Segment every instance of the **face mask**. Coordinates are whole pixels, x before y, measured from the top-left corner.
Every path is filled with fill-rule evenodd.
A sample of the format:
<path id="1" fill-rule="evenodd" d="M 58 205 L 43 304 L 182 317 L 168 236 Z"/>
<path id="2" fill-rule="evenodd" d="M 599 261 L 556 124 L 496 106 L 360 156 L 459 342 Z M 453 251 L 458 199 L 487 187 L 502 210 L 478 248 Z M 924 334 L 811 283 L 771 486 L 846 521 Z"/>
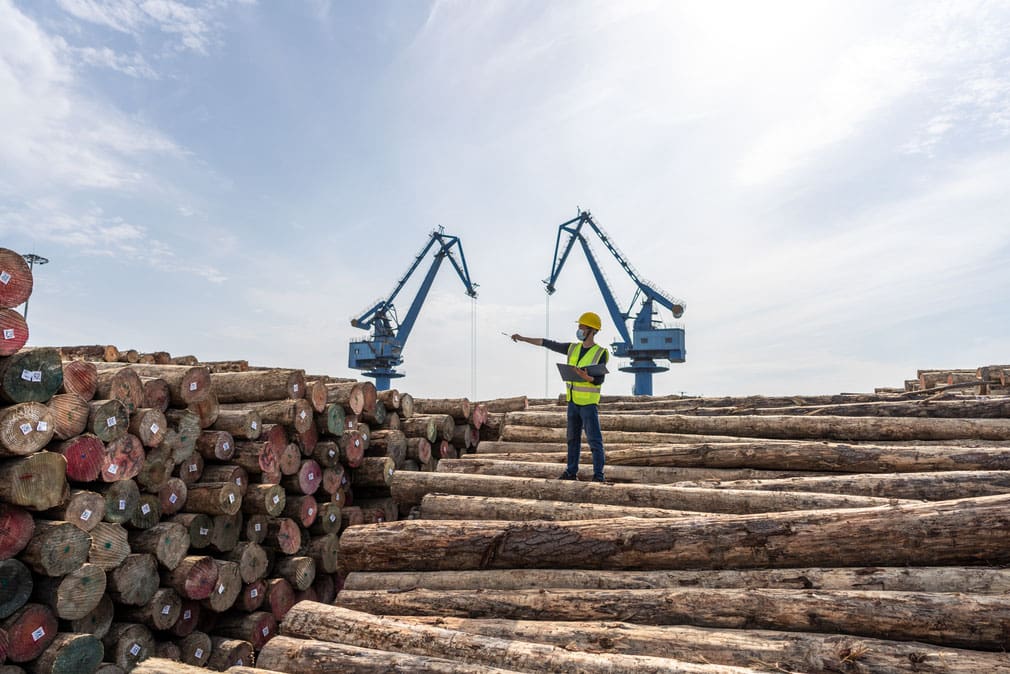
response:
<path id="1" fill-rule="evenodd" d="M 579 341 L 583 341 L 587 338 L 587 334 L 586 331 L 581 328 L 580 328 L 578 329 L 577 330 L 576 335 Z"/>

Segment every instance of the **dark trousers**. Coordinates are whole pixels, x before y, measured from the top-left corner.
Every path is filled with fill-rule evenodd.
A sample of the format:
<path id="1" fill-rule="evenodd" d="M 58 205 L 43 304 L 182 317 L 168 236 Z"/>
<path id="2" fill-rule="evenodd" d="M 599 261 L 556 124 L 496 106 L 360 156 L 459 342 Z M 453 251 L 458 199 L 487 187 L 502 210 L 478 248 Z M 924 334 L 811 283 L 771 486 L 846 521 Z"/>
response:
<path id="1" fill-rule="evenodd" d="M 597 405 L 589 405 L 579 406 L 569 401 L 567 411 L 567 473 L 573 476 L 577 476 L 581 451 L 581 436 L 584 429 L 591 450 L 593 459 L 594 479 L 604 479 L 605 455 Z"/>

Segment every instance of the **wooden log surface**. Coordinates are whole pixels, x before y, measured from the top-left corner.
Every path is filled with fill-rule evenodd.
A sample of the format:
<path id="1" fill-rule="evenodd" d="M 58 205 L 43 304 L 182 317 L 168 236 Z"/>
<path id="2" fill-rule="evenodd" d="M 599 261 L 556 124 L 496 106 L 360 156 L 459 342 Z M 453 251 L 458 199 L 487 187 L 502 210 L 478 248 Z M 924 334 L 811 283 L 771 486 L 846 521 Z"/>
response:
<path id="1" fill-rule="evenodd" d="M 70 523 L 44 520 L 37 520 L 32 538 L 20 556 L 21 560 L 35 572 L 45 576 L 63 576 L 79 568 L 88 558 L 91 539 L 88 534 Z"/>
<path id="2" fill-rule="evenodd" d="M 52 348 L 36 348 L 22 351 L 9 356 L 0 357 L 0 399 L 11 403 L 34 402 L 46 402 L 62 387 L 63 379 L 62 361 L 58 351 Z"/>
<path id="3" fill-rule="evenodd" d="M 54 436 L 55 426 L 53 412 L 46 405 L 32 401 L 13 405 L 8 407 L 0 408 L 0 456 L 22 456 L 34 453 L 46 446 Z"/>
<path id="4" fill-rule="evenodd" d="M 90 410 L 87 400 L 76 394 L 70 393 L 56 394 L 48 401 L 48 406 L 52 415 L 52 421 L 54 425 L 54 432 L 53 437 L 60 440 L 65 440 L 80 435 L 86 431 Z"/>
<path id="5" fill-rule="evenodd" d="M 271 369 L 240 372 L 216 372 L 211 375 L 211 383 L 220 403 L 246 403 L 287 399 L 302 399 L 305 393 L 305 382 L 304 371 L 298 370 Z"/>
<path id="6" fill-rule="evenodd" d="M 551 588 L 568 589 L 650 589 L 690 587 L 707 588 L 765 588 L 896 591 L 930 593 L 941 592 L 1003 595 L 1010 591 L 1010 569 L 969 566 L 942 567 L 871 567 L 756 569 L 713 569 L 658 571 L 620 571 L 565 569 L 513 569 L 419 572 L 353 572 L 346 577 L 343 589 L 400 591 L 415 588 L 438 590 L 494 589 L 499 590 Z"/>
<path id="7" fill-rule="evenodd" d="M 30 666 L 31 672 L 35 674 L 74 674 L 94 671 L 102 661 L 105 650 L 101 641 L 93 635 L 64 632 L 59 632 L 51 643 Z"/>
<path id="8" fill-rule="evenodd" d="M 613 505 L 538 499 L 520 499 L 504 497 L 466 496 L 434 493 L 423 496 L 420 507 L 420 518 L 435 520 L 512 520 L 516 521 L 535 520 L 557 521 L 603 519 L 622 517 L 666 518 L 685 516 L 695 517 L 705 515 L 699 512 L 635 506 Z"/>
<path id="9" fill-rule="evenodd" d="M 27 567 L 17 559 L 2 559 L 0 563 L 0 601 L 0 619 L 6 618 L 25 604 L 32 595 L 34 584 L 33 576 Z"/>
<path id="10" fill-rule="evenodd" d="M 153 377 L 162 379 L 168 384 L 171 397 L 172 404 L 179 407 L 185 407 L 191 403 L 202 399 L 210 390 L 210 375 L 206 368 L 198 366 L 144 364 L 131 364 L 127 365 L 115 364 L 98 364 L 98 371 L 128 367 L 140 376 Z"/>
<path id="11" fill-rule="evenodd" d="M 556 568 L 562 559 L 567 568 L 638 569 L 740 568 L 820 566 L 879 566 L 1002 563 L 1010 559 L 1007 542 L 1010 538 L 1010 496 L 992 496 L 973 499 L 860 509 L 660 519 L 623 518 L 582 522 L 447 522 L 421 520 L 352 527 L 341 535 L 341 564 L 344 570 L 431 570 L 497 568 Z"/>
<path id="12" fill-rule="evenodd" d="M 887 504 L 889 500 L 872 497 L 796 492 L 776 492 L 757 490 L 709 489 L 664 485 L 610 484 L 497 476 L 397 471 L 391 476 L 390 491 L 395 500 L 403 506 L 418 505 L 425 494 L 438 493 L 478 496 L 505 496 L 515 498 L 537 498 L 561 501 L 582 502 L 616 505 L 633 505 L 667 509 L 727 513 L 753 513 L 792 510 L 807 510 L 831 508 L 855 508 Z"/>
<path id="13" fill-rule="evenodd" d="M 95 609 L 106 590 L 107 579 L 105 570 L 93 564 L 85 563 L 63 576 L 53 577 L 39 577 L 34 586 L 33 599 L 50 607 L 58 618 L 65 620 L 77 620 L 83 618 Z"/>
<path id="14" fill-rule="evenodd" d="M 55 452 L 41 451 L 28 456 L 0 460 L 0 500 L 12 505 L 25 507 L 32 510 L 41 511 L 60 506 L 70 496 L 66 478 L 67 463 L 63 456 Z"/>
<path id="15" fill-rule="evenodd" d="M 58 622 L 50 607 L 36 603 L 27 603 L 0 622 L 0 629 L 7 634 L 8 640 L 7 659 L 16 663 L 25 663 L 35 659 L 53 642 L 57 634 Z"/>
<path id="16" fill-rule="evenodd" d="M 0 248 L 0 307 L 13 308 L 25 303 L 29 298 L 33 289 L 33 277 L 31 268 L 22 255 L 12 250 L 5 248 Z"/>
<path id="17" fill-rule="evenodd" d="M 678 482 L 701 481 L 762 480 L 821 475 L 825 473 L 812 471 L 780 471 L 743 468 L 731 469 L 680 467 L 667 467 L 608 465 L 606 469 L 606 479 L 611 482 L 650 484 L 673 484 Z M 438 462 L 437 472 L 544 478 L 549 479 L 558 477 L 559 471 L 563 471 L 567 458 L 565 454 L 550 455 L 550 462 L 530 461 L 526 457 L 540 457 L 536 454 L 522 455 L 505 455 L 509 458 L 496 458 L 503 455 L 481 455 L 477 454 L 458 459 L 443 459 Z M 583 465 L 592 466 L 592 455 L 587 453 L 582 458 Z"/>
<path id="18" fill-rule="evenodd" d="M 128 541 L 128 535 L 126 529 L 118 523 L 100 522 L 90 531 L 90 549 L 87 556 L 88 562 L 98 565 L 108 572 L 118 567 L 131 552 Z"/>
<path id="19" fill-rule="evenodd" d="M 70 393 L 78 395 L 87 402 L 94 398 L 97 385 L 97 369 L 92 362 L 85 360 L 64 360 L 62 365 L 63 371 L 63 383 L 60 389 L 60 393 Z"/>
<path id="20" fill-rule="evenodd" d="M 589 654 L 546 645 L 495 638 L 414 623 L 401 623 L 391 619 L 313 602 L 301 602 L 289 612 L 283 625 L 284 635 L 308 638 L 321 638 L 365 648 L 377 647 L 420 656 L 446 658 L 464 663 L 527 671 L 630 672 L 705 671 L 677 661 L 643 656 L 628 656 L 598 653 Z"/>
<path id="21" fill-rule="evenodd" d="M 869 638 L 854 638 L 844 635 L 826 635 L 809 632 L 783 632 L 767 630 L 733 630 L 677 626 L 640 625 L 624 622 L 569 622 L 396 616 L 396 620 L 407 623 L 418 623 L 504 639 L 545 643 L 586 652 L 615 652 L 638 655 L 648 655 L 735 666 L 758 666 L 762 663 L 781 671 L 814 672 L 864 671 L 879 674 L 971 674 L 986 671 L 999 671 L 1010 666 L 1010 660 L 1005 653 L 987 653 L 971 650 L 944 648 L 916 642 L 900 642 Z"/>
<path id="22" fill-rule="evenodd" d="M 1010 618 L 1010 601 L 991 595 L 816 590 L 683 588 L 656 590 L 575 590 L 445 591 L 415 590 L 399 593 L 377 592 L 340 592 L 339 605 L 376 614 L 439 615 L 509 619 L 582 620 L 634 620 L 646 624 L 686 624 L 708 627 L 777 629 L 787 631 L 811 631 L 923 642 L 939 645 L 987 650 L 1003 650 L 1010 637 L 1004 632 Z"/>
<path id="23" fill-rule="evenodd" d="M 861 440 L 889 440 L 898 441 L 921 440 L 974 439 L 1005 441 L 1010 439 L 1010 419 L 940 419 L 901 417 L 893 418 L 871 417 L 799 417 L 783 415 L 755 416 L 705 417 L 677 415 L 620 415 L 604 413 L 600 415 L 601 428 L 611 431 L 708 434 L 763 438 Z M 535 412 L 514 412 L 506 414 L 505 431 L 512 426 L 565 428 L 566 420 L 563 414 Z"/>

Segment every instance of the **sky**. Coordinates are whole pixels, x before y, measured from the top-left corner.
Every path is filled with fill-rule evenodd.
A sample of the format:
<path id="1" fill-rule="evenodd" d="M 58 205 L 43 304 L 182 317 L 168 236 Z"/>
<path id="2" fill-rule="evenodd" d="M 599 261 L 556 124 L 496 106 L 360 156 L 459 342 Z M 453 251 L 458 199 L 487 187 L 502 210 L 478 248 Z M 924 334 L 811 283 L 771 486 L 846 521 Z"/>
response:
<path id="1" fill-rule="evenodd" d="M 449 267 L 441 269 L 406 346 L 399 388 L 418 396 L 553 396 L 564 390 L 550 365 L 560 357 L 507 339 L 502 332 L 574 341 L 575 319 L 585 310 L 604 317 L 601 343 L 617 336 L 581 251 L 570 257 L 548 302 L 542 281 L 550 274 L 558 225 L 587 208 L 644 277 L 687 304 L 683 318 L 656 317 L 686 329 L 687 361 L 654 378 L 655 394 L 727 395 L 829 393 L 899 386 L 919 368 L 964 368 L 1010 361 L 1010 23 L 1010 2 L 866 1 L 749 2 L 446 0 L 352 1 L 0 0 L 0 245 L 50 258 L 36 273 L 28 318 L 32 345 L 101 344 L 348 376 L 347 342 L 368 335 L 349 321 L 391 290 L 436 226 L 460 238 L 479 297 L 472 302 Z M 593 241 L 623 309 L 629 308 L 634 286 Z M 629 394 L 633 376 L 614 371 L 604 393 Z M 396 302 L 403 316 L 428 264 L 426 260 Z"/>

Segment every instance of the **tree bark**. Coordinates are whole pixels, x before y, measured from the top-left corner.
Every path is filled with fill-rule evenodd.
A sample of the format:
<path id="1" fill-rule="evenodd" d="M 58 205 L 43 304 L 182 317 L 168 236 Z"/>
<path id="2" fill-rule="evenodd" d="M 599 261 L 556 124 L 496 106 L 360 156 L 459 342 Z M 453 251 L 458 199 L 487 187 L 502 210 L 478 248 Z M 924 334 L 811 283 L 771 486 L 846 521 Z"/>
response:
<path id="1" fill-rule="evenodd" d="M 237 613 L 231 613 L 221 616 L 214 628 L 216 634 L 227 637 L 244 640 L 250 642 L 256 650 L 261 650 L 265 644 L 277 634 L 277 621 L 269 612 L 258 611 L 249 614 Z"/>
<path id="2" fill-rule="evenodd" d="M 1010 558 L 1010 495 L 944 502 L 857 509 L 698 518 L 597 520 L 586 522 L 462 522 L 408 521 L 347 529 L 341 537 L 341 559 L 344 570 L 434 570 L 492 568 L 589 568 L 608 569 L 781 568 L 805 566 L 932 565 L 1003 563 Z"/>
<path id="3" fill-rule="evenodd" d="M 253 410 L 259 414 L 263 423 L 274 424 L 279 424 L 292 427 L 299 432 L 306 432 L 314 422 L 314 413 L 308 401 L 300 398 L 254 402 L 245 402 L 235 406 L 223 405 L 222 409 L 226 411 L 237 410 Z"/>
<path id="4" fill-rule="evenodd" d="M 211 389 L 211 381 L 210 374 L 206 368 L 201 366 L 138 364 L 128 365 L 98 365 L 99 373 L 104 369 L 128 367 L 140 376 L 161 378 L 168 384 L 171 397 L 172 406 L 184 407 L 203 398 Z"/>
<path id="5" fill-rule="evenodd" d="M 458 423 L 469 423 L 472 409 L 471 403 L 467 398 L 447 399 L 432 399 L 414 398 L 414 414 L 429 415 L 448 415 L 454 418 Z"/>
<path id="6" fill-rule="evenodd" d="M 242 409 L 221 409 L 211 429 L 229 433 L 235 438 L 239 438 L 247 440 L 255 440 L 260 437 L 262 425 L 262 418 L 256 410 Z"/>
<path id="7" fill-rule="evenodd" d="M 697 512 L 645 507 L 582 503 L 574 503 L 566 501 L 496 497 L 437 494 L 425 494 L 421 502 L 420 515 L 423 520 L 511 520 L 515 521 L 538 520 L 558 521 L 604 519 L 623 517 L 667 518 L 685 516 L 698 516 L 703 514 Z"/>
<path id="8" fill-rule="evenodd" d="M 390 487 L 391 494 L 401 506 L 419 505 L 424 494 L 439 493 L 478 496 L 505 496 L 513 498 L 534 498 L 615 505 L 637 505 L 658 508 L 701 512 L 746 513 L 837 508 L 856 508 L 887 504 L 890 500 L 872 497 L 775 491 L 707 489 L 663 485 L 609 484 L 478 475 L 400 471 L 394 473 Z"/>
<path id="9" fill-rule="evenodd" d="M 798 442 L 794 443 L 753 442 L 749 443 L 708 443 L 608 450 L 607 461 L 610 465 L 670 466 L 721 468 L 746 468 L 776 470 L 799 470 L 823 472 L 884 473 L 895 472 L 919 472 L 953 470 L 1010 470 L 1010 449 L 1001 447 L 904 446 L 892 445 L 856 445 L 833 443 Z"/>
<path id="10" fill-rule="evenodd" d="M 305 394 L 305 383 L 304 371 L 300 370 L 271 369 L 240 372 L 216 372 L 210 375 L 213 388 L 221 403 L 246 403 L 287 399 L 302 399 Z"/>
<path id="11" fill-rule="evenodd" d="M 435 442 L 438 437 L 439 431 L 439 427 L 434 418 L 429 416 L 420 417 L 414 417 L 401 421 L 401 431 L 409 438 L 424 438 L 430 443 Z"/>
<path id="12" fill-rule="evenodd" d="M 239 488 L 231 482 L 221 482 L 219 483 L 193 483 L 188 486 L 187 500 L 183 510 L 188 512 L 212 515 L 234 515 L 242 508 L 242 497 Z"/>
<path id="13" fill-rule="evenodd" d="M 800 632 L 789 633 L 765 630 L 731 630 L 678 626 L 639 625 L 625 622 L 598 622 L 514 621 L 441 617 L 405 617 L 396 617 L 397 621 L 429 625 L 505 639 L 539 642 L 586 652 L 612 652 L 636 655 L 647 655 L 735 666 L 767 665 L 781 671 L 836 672 L 858 671 L 879 674 L 972 674 L 988 671 L 997 671 L 1009 665 L 1006 654 L 942 648 L 920 643 Z"/>
<path id="14" fill-rule="evenodd" d="M 1010 439 L 1010 419 L 952 419 L 828 417 L 758 416 L 714 417 L 600 414 L 601 428 L 612 431 L 711 434 L 764 438 L 859 440 L 889 440 L 893 441 L 975 439 L 1004 441 Z M 553 413 L 527 412 L 513 412 L 506 416 L 506 431 L 513 425 L 563 428 L 566 423 L 564 415 Z"/>
<path id="15" fill-rule="evenodd" d="M 521 671 L 584 672 L 630 672 L 727 671 L 718 668 L 710 669 L 663 658 L 596 653 L 590 654 L 547 645 L 489 637 L 415 623 L 405 623 L 392 619 L 314 602 L 301 602 L 290 611 L 284 623 L 285 635 L 321 638 L 363 648 L 379 647 L 418 656 L 438 656 L 473 665 L 481 665 Z"/>
<path id="16" fill-rule="evenodd" d="M 440 615 L 509 619 L 586 620 L 626 620 L 633 617 L 639 624 L 679 624 L 731 628 L 751 627 L 789 631 L 812 631 L 924 642 L 940 645 L 988 650 L 1004 649 L 1010 638 L 1005 631 L 1010 622 L 1010 608 L 1003 599 L 987 595 L 956 595 L 941 593 L 907 593 L 895 592 L 758 589 L 687 589 L 651 590 L 576 590 L 444 591 L 414 590 L 401 593 L 375 592 L 340 592 L 340 605 L 377 614 Z"/>
<path id="17" fill-rule="evenodd" d="M 217 671 L 223 671 L 234 665 L 243 666 L 254 662 L 254 654 L 252 644 L 245 640 L 230 639 L 222 637 L 211 636 L 211 642 L 212 646 L 211 655 L 206 664 L 210 668 Z"/>
<path id="18" fill-rule="evenodd" d="M 333 384 L 326 384 L 328 394 L 327 403 L 339 404 L 347 410 L 350 414 L 357 415 L 361 414 L 365 407 L 366 397 L 363 383 L 353 382 Z"/>
<path id="19" fill-rule="evenodd" d="M 749 480 L 772 480 L 783 478 L 823 475 L 812 471 L 771 471 L 748 469 L 719 469 L 607 465 L 606 470 L 606 479 L 611 482 L 646 484 L 670 484 L 689 481 L 704 481 L 709 487 L 720 481 Z M 514 461 L 510 454 L 507 459 L 497 459 L 482 455 L 470 456 L 463 459 L 447 459 L 439 461 L 437 471 L 446 473 L 530 477 L 550 479 L 558 477 L 566 461 L 566 454 L 551 455 L 552 462 L 529 461 L 528 458 L 543 456 L 534 454 L 529 455 L 519 454 Z M 592 463 L 591 454 L 587 453 L 580 458 L 584 464 L 591 467 Z"/>
<path id="20" fill-rule="evenodd" d="M 392 482 L 393 476 L 396 472 L 394 460 L 387 456 L 382 457 L 365 457 L 359 466 L 350 470 L 352 486 L 364 488 L 388 488 Z"/>

